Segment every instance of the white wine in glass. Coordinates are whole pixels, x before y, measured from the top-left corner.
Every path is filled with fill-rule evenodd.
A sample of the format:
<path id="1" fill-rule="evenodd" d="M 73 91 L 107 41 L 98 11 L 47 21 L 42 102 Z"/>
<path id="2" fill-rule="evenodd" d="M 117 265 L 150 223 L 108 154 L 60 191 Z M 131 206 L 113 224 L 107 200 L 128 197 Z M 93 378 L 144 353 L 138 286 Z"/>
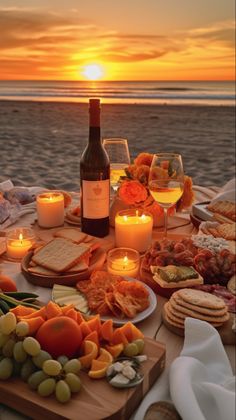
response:
<path id="1" fill-rule="evenodd" d="M 184 183 L 184 173 L 181 155 L 177 154 L 166 153 L 154 154 L 150 169 L 148 185 L 149 185 L 149 190 L 154 199 L 164 210 L 164 236 L 167 237 L 168 209 L 176 203 L 181 197 L 183 193 Z"/>
<path id="2" fill-rule="evenodd" d="M 108 138 L 103 140 L 103 145 L 109 157 L 110 161 L 110 182 L 112 189 L 116 192 L 119 186 L 119 182 L 120 176 L 126 176 L 125 169 L 130 163 L 130 157 L 127 139 L 121 138 Z"/>

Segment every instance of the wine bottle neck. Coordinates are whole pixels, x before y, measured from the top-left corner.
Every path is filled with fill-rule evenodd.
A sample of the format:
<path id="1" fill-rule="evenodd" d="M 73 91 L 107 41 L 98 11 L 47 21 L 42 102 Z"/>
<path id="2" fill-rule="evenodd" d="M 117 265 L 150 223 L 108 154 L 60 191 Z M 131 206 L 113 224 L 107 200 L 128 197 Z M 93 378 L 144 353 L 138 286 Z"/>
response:
<path id="1" fill-rule="evenodd" d="M 101 134 L 100 127 L 94 127 L 90 126 L 89 129 L 89 143 L 100 142 L 101 142 Z"/>

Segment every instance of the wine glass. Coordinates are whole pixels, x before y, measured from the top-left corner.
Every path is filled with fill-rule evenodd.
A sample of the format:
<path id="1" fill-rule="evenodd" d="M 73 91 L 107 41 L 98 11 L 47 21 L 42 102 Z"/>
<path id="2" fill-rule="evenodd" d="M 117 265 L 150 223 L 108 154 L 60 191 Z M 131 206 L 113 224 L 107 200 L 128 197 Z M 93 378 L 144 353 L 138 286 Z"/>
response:
<path id="1" fill-rule="evenodd" d="M 150 193 L 154 199 L 164 210 L 164 237 L 167 237 L 168 209 L 178 201 L 181 197 L 183 193 L 184 185 L 184 173 L 183 168 L 182 159 L 181 155 L 177 154 L 169 153 L 160 153 L 154 154 L 150 170 L 148 184 Z"/>
<path id="2" fill-rule="evenodd" d="M 130 163 L 130 157 L 128 143 L 127 139 L 121 138 L 107 138 L 103 140 L 103 145 L 109 157 L 110 161 L 110 180 L 111 186 L 114 192 L 116 192 L 119 186 L 119 180 L 121 176 L 125 176 L 125 169 Z"/>

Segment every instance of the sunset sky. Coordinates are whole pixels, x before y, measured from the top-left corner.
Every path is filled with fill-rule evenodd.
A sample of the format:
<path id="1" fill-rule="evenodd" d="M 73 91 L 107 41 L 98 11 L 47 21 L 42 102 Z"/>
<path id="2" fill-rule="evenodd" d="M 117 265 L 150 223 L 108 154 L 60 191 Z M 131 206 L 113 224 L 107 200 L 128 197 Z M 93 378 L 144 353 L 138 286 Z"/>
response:
<path id="1" fill-rule="evenodd" d="M 235 16 L 234 0 L 53 0 L 0 0 L 0 51 L 1 57 L 0 80 L 85 80 L 89 78 L 109 80 L 234 80 L 235 32 L 234 24 Z"/>

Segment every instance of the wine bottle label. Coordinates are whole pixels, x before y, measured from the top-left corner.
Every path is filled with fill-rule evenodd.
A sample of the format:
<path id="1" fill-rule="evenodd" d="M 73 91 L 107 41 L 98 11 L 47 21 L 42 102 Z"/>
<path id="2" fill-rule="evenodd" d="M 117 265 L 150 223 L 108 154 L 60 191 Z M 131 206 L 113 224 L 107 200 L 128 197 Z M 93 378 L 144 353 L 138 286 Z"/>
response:
<path id="1" fill-rule="evenodd" d="M 110 184 L 109 180 L 96 181 L 92 181 L 82 180 L 83 198 L 83 218 L 95 219 L 104 218 L 109 216 L 109 198 Z"/>

